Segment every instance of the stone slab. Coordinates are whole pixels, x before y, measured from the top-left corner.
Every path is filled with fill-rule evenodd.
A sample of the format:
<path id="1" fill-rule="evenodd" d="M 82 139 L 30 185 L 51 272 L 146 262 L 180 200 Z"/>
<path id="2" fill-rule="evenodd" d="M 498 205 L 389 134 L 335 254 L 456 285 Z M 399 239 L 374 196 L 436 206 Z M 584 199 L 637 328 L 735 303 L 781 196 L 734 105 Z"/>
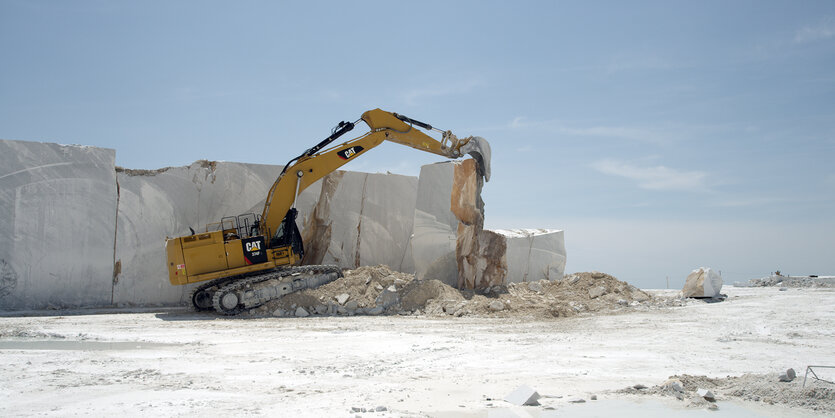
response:
<path id="1" fill-rule="evenodd" d="M 564 274 L 566 259 L 566 254 L 563 230 L 543 229 L 512 229 L 508 230 L 495 230 L 495 232 L 504 236 L 507 241 L 507 282 L 532 282 L 542 280 L 561 280 Z"/>
<path id="2" fill-rule="evenodd" d="M 116 209 L 115 151 L 103 148 L 22 141 L 0 140 L 0 238 L 0 262 L 3 272 L 0 288 L 0 309 L 23 309 L 66 308 L 107 305 L 111 303 Z"/>

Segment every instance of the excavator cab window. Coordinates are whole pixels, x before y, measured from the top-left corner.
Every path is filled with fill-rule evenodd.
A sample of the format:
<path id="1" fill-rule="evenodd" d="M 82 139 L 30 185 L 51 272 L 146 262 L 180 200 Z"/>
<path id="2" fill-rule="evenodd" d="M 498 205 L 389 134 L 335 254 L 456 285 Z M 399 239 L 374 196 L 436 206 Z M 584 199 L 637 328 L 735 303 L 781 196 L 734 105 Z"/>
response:
<path id="1" fill-rule="evenodd" d="M 273 248 L 287 246 L 291 246 L 294 253 L 299 257 L 303 257 L 304 251 L 301 237 L 295 221 L 297 214 L 297 210 L 294 208 L 290 208 L 281 223 L 276 234 L 272 238 L 270 242 L 270 248 Z"/>

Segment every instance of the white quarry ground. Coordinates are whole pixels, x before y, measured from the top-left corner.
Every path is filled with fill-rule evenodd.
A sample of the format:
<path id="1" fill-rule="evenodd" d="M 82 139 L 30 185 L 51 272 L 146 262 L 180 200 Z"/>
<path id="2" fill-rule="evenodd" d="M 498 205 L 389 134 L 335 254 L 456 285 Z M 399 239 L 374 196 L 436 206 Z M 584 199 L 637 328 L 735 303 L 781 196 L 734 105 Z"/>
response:
<path id="1" fill-rule="evenodd" d="M 720 303 L 692 302 L 680 307 L 650 308 L 623 314 L 535 320 L 528 318 L 432 318 L 409 316 L 238 319 L 180 311 L 121 313 L 40 312 L 37 316 L 0 316 L 0 412 L 0 416 L 136 415 L 155 416 L 243 414 L 274 416 L 478 416 L 554 416 L 559 413 L 576 416 L 610 402 L 620 402 L 627 396 L 613 391 L 637 384 L 659 385 L 672 375 L 683 374 L 717 377 L 779 373 L 792 366 L 802 380 L 806 365 L 835 365 L 835 290 L 831 289 L 723 288 L 729 299 Z M 729 399 L 717 393 L 718 411 L 755 411 L 766 416 L 813 416 L 825 413 Z M 501 399 L 524 383 L 542 395 L 541 406 L 513 406 Z M 683 402 L 661 399 L 662 413 L 683 412 Z M 354 407 L 387 410 L 373 413 L 351 412 Z M 568 404 L 574 398 L 586 399 L 586 404 Z M 671 296 L 678 290 L 651 292 Z"/>

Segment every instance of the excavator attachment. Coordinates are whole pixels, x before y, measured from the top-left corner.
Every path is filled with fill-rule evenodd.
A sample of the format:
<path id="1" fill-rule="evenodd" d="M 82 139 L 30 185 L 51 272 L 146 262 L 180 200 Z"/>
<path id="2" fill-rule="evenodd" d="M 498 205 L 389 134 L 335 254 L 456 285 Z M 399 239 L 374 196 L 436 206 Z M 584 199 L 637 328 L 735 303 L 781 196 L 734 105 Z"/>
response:
<path id="1" fill-rule="evenodd" d="M 463 154 L 469 154 L 476 160 L 479 172 L 484 178 L 488 182 L 490 178 L 490 173 L 491 151 L 490 146 L 486 139 L 479 137 L 469 137 L 467 142 L 462 145 L 458 150 Z"/>

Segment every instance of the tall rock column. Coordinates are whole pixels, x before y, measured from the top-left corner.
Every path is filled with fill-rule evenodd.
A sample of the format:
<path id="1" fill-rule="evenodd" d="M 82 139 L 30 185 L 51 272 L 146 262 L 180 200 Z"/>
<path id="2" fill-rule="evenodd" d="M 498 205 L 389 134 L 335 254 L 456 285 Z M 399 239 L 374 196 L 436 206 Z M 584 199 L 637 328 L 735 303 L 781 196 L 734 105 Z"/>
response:
<path id="1" fill-rule="evenodd" d="M 426 165 L 422 167 L 418 184 L 412 245 L 412 252 L 417 279 L 437 279 L 452 286 L 473 289 L 504 283 L 507 270 L 505 237 L 484 229 L 484 205 L 480 196 L 483 180 L 477 172 L 475 160 L 462 160 Z"/>
<path id="2" fill-rule="evenodd" d="M 481 198 L 483 179 L 478 173 L 475 161 L 470 158 L 454 165 L 453 184 L 451 195 L 451 210 L 458 220 L 456 243 L 456 262 L 458 270 L 457 287 L 461 289 L 474 289 L 503 284 L 507 274 L 506 241 L 503 235 L 484 229 L 484 204 Z"/>

